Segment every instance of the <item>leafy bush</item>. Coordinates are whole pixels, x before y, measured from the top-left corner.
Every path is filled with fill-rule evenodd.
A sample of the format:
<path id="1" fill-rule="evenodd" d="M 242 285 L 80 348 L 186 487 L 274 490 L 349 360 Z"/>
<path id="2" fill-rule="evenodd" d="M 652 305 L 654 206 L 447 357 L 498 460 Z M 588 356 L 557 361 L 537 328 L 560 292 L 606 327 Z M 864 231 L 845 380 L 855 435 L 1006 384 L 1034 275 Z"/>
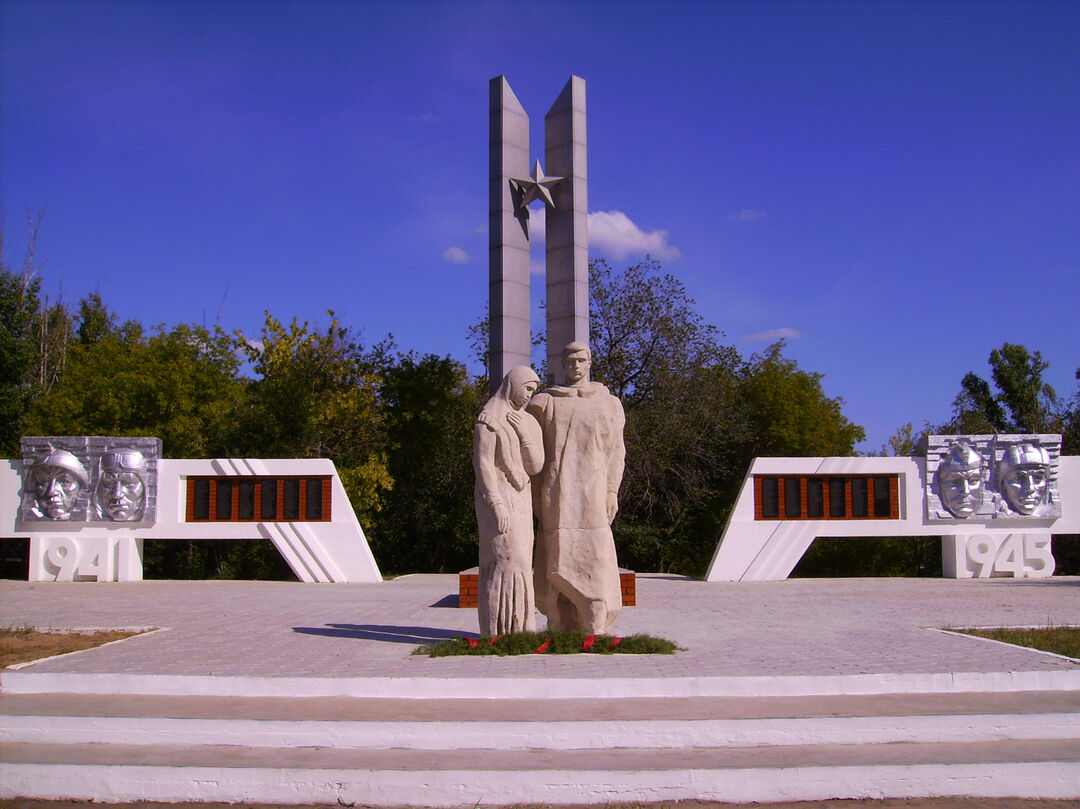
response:
<path id="1" fill-rule="evenodd" d="M 584 632 L 570 631 L 540 633 L 528 632 L 508 634 L 494 637 L 468 638 L 463 637 L 419 647 L 413 653 L 434 657 L 468 655 L 475 656 L 511 656 L 537 653 L 546 654 L 671 654 L 682 649 L 675 644 L 666 640 L 642 634 L 623 637 L 604 635 L 588 635 Z"/>

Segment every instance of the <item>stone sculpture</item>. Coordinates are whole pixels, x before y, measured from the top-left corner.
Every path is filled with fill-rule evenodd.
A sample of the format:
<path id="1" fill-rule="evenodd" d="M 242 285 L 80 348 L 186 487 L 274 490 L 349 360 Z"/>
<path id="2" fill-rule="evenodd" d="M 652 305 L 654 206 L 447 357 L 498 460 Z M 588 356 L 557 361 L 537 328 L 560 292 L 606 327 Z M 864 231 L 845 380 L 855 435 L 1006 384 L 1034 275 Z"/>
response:
<path id="1" fill-rule="evenodd" d="M 125 448 L 109 450 L 101 456 L 100 469 L 96 491 L 96 500 L 99 516 L 115 521 L 140 521 L 145 506 L 147 463 L 146 458 L 137 450 Z"/>
<path id="2" fill-rule="evenodd" d="M 1026 516 L 1033 514 L 1046 497 L 1048 485 L 1050 461 L 1049 456 L 1045 448 L 1028 443 L 1009 447 L 1004 453 L 998 465 L 998 487 L 1009 508 L 1018 513 Z"/>
<path id="3" fill-rule="evenodd" d="M 478 416 L 474 431 L 475 506 L 479 531 L 479 581 L 478 604 L 480 631 L 485 636 L 535 630 L 535 602 L 532 564 L 533 542 L 533 494 L 531 478 L 542 470 L 544 462 L 544 443 L 540 428 L 535 418 L 523 409 L 540 384 L 537 375 L 526 365 L 511 370 L 503 379 L 497 391 Z"/>
<path id="4" fill-rule="evenodd" d="M 55 449 L 35 463 L 30 472 L 30 487 L 36 502 L 31 510 L 34 516 L 41 519 L 60 520 L 70 520 L 73 510 L 81 492 L 89 485 L 89 477 L 85 468 L 79 459 L 72 453 L 62 449 Z"/>
<path id="5" fill-rule="evenodd" d="M 526 409 L 536 417 L 543 434 L 544 466 L 535 484 L 535 505 L 539 523 L 534 572 L 537 606 L 547 617 L 550 630 L 577 629 L 594 635 L 609 632 L 621 607 L 621 593 L 614 541 L 610 526 L 618 507 L 618 491 L 624 469 L 625 451 L 623 441 L 624 414 L 621 402 L 602 384 L 590 381 L 591 353 L 586 343 L 570 342 L 561 353 L 567 384 L 549 388 L 533 396 Z"/>
<path id="6" fill-rule="evenodd" d="M 952 444 L 940 462 L 936 473 L 938 492 L 942 504 L 950 513 L 959 518 L 967 518 L 974 514 L 983 501 L 985 463 L 983 457 L 966 443 L 959 441 Z"/>

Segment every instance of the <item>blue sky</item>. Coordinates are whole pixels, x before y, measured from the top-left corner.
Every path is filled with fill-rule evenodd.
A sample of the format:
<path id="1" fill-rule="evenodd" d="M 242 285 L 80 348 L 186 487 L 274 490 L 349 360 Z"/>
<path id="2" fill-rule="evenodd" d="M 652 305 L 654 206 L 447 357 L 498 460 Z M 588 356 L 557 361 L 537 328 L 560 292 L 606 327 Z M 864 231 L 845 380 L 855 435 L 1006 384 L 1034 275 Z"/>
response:
<path id="1" fill-rule="evenodd" d="M 94 290 L 122 317 L 154 323 L 205 322 L 257 334 L 265 312 L 325 325 L 330 308 L 371 343 L 392 332 L 401 347 L 469 359 L 466 332 L 486 303 L 488 81 L 504 73 L 531 117 L 534 157 L 542 157 L 543 117 L 571 73 L 587 81 L 592 254 L 622 266 L 648 251 L 684 282 L 702 315 L 748 355 L 782 334 L 801 367 L 824 374 L 823 386 L 869 434 L 863 449 L 877 449 L 903 423 L 944 422 L 966 371 L 988 376 L 987 356 L 1006 341 L 1025 344 L 1051 363 L 1047 378 L 1065 398 L 1076 393 L 1080 346 L 1080 2 L 420 2 L 68 2 L 0 0 L 0 190 L 12 259 L 20 259 L 25 210 L 46 210 L 38 245 L 45 291 L 72 304 Z"/>

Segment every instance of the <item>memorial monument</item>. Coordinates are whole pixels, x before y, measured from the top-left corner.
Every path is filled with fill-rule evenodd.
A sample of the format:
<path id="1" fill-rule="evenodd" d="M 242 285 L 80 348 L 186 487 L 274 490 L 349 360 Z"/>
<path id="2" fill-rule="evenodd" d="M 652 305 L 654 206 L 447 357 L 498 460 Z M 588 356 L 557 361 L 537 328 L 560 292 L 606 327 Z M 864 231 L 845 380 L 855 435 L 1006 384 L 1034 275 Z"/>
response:
<path id="1" fill-rule="evenodd" d="M 754 458 L 706 575 L 708 581 L 785 579 L 816 537 L 852 537 L 851 552 L 859 553 L 861 537 L 941 536 L 943 576 L 951 578 L 998 577 L 1049 578 L 1053 573 L 1052 535 L 1080 532 L 1080 456 L 1061 455 L 1062 437 L 1058 434 L 927 435 L 916 457 Z"/>
<path id="2" fill-rule="evenodd" d="M 540 427 L 535 418 L 522 408 L 537 389 L 539 378 L 529 366 L 517 366 L 505 376 L 498 390 L 478 416 L 474 432 L 475 505 L 480 539 L 479 554 L 478 609 L 481 633 L 486 636 L 525 631 L 535 631 L 535 603 L 533 577 L 533 493 L 531 478 L 543 469 L 544 450 Z"/>
<path id="3" fill-rule="evenodd" d="M 489 265 L 489 373 L 494 396 L 477 421 L 474 440 L 477 516 L 480 535 L 479 622 L 484 635 L 531 629 L 535 604 L 547 616 L 549 629 L 579 629 L 595 635 L 609 631 L 623 603 L 612 529 L 624 461 L 622 405 L 602 384 L 590 380 L 591 354 L 588 345 L 588 264 L 585 82 L 572 75 L 545 118 L 545 169 L 538 159 L 529 175 L 529 119 L 503 75 L 490 82 Z M 548 389 L 535 394 L 536 382 L 526 373 L 531 354 L 530 315 L 529 203 L 543 201 L 546 220 L 545 261 Z M 524 564 L 529 564 L 535 589 L 520 582 Z M 534 515 L 539 523 L 533 560 L 532 524 Z M 532 490 L 532 504 L 527 504 L 523 493 Z M 542 449 L 532 444 L 542 433 Z"/>
<path id="4" fill-rule="evenodd" d="M 3 536 L 29 539 L 29 581 L 134 581 L 143 578 L 143 542 L 205 539 L 270 540 L 299 579 L 306 582 L 378 582 L 382 578 L 334 465 L 327 459 L 165 459 L 160 439 L 149 437 L 99 436 L 24 436 L 21 440 L 21 460 L 0 461 L 0 523 L 4 525 Z"/>
<path id="5" fill-rule="evenodd" d="M 564 348 L 561 364 L 568 384 L 549 388 L 535 395 L 526 407 L 539 423 L 543 434 L 545 463 L 536 484 L 538 528 L 535 561 L 536 599 L 552 630 L 578 629 L 593 635 L 609 632 L 622 605 L 616 550 L 610 525 L 618 509 L 618 491 L 624 469 L 625 451 L 623 441 L 624 413 L 620 401 L 601 383 L 590 381 L 591 354 L 586 343 L 572 342 Z"/>

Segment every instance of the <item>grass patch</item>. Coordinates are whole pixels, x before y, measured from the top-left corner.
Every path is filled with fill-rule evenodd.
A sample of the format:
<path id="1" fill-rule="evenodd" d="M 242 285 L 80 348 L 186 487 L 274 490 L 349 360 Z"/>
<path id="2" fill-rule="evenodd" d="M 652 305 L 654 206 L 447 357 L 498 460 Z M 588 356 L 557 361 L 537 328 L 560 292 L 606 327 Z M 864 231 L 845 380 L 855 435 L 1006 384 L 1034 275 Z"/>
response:
<path id="1" fill-rule="evenodd" d="M 1047 627 L 1045 628 L 1004 628 L 982 629 L 963 629 L 955 630 L 962 633 L 1035 649 L 1074 658 L 1080 658 L 1080 627 Z"/>
<path id="2" fill-rule="evenodd" d="M 59 632 L 43 632 L 24 627 L 0 629 L 0 668 L 53 656 L 96 647 L 117 640 L 133 636 L 141 633 L 130 631 Z"/>
<path id="3" fill-rule="evenodd" d="M 642 634 L 623 637 L 606 635 L 592 636 L 583 632 L 561 631 L 540 633 L 522 632 L 493 637 L 459 638 L 418 647 L 413 653 L 435 657 L 466 655 L 477 656 L 509 656 L 533 654 L 671 654 L 682 649 L 668 640 Z"/>

